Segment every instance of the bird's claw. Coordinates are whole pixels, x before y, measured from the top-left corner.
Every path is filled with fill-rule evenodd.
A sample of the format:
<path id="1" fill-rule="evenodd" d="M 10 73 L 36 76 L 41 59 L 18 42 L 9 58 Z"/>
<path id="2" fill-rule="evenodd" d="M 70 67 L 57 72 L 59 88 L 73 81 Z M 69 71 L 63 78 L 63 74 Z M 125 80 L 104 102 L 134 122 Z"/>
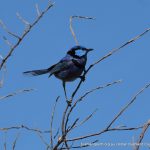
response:
<path id="1" fill-rule="evenodd" d="M 68 105 L 69 106 L 71 107 L 72 100 L 68 100 L 66 101 Z"/>
<path id="2" fill-rule="evenodd" d="M 82 76 L 78 77 L 84 82 L 85 80 L 85 76 L 84 75 Z"/>

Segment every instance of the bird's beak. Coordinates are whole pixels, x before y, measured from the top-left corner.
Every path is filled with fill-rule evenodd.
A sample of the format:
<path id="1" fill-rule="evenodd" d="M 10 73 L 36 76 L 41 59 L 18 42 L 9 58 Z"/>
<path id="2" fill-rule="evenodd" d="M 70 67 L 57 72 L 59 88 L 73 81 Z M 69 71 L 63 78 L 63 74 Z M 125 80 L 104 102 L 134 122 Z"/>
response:
<path id="1" fill-rule="evenodd" d="M 95 49 L 89 48 L 86 50 L 89 52 L 94 50 Z"/>

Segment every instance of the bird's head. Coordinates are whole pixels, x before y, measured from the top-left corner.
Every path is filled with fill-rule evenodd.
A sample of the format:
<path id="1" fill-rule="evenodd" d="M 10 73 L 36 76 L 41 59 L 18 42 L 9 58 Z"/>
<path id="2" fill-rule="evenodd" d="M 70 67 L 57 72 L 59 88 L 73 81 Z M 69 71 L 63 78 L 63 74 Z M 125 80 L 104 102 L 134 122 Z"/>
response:
<path id="1" fill-rule="evenodd" d="M 86 48 L 82 46 L 75 46 L 73 47 L 66 53 L 74 57 L 79 58 L 87 55 L 88 53 L 89 52 L 93 50 L 92 48 Z"/>

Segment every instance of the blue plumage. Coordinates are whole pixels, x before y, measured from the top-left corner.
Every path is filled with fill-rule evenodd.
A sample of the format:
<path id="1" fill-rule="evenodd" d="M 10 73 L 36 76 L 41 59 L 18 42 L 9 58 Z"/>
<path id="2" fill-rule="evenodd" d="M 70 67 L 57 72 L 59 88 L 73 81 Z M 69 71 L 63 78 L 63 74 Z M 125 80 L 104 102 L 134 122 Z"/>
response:
<path id="1" fill-rule="evenodd" d="M 69 50 L 64 58 L 63 58 L 57 63 L 47 69 L 37 70 L 27 71 L 23 73 L 25 74 L 29 74 L 35 76 L 44 74 L 48 73 L 50 74 L 49 76 L 53 75 L 57 78 L 61 80 L 62 80 L 64 89 L 65 90 L 65 94 L 66 96 L 65 83 L 66 82 L 68 82 L 73 81 L 78 78 L 81 77 L 82 72 L 85 70 L 85 66 L 87 61 L 87 56 L 88 52 L 94 50 L 90 48 L 86 48 L 82 46 L 74 46 Z"/>

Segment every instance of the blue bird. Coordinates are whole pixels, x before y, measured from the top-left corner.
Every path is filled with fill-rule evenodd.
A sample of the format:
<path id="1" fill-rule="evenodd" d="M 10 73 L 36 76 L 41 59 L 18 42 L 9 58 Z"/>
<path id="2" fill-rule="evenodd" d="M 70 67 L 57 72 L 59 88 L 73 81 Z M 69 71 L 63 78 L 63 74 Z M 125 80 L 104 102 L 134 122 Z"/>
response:
<path id="1" fill-rule="evenodd" d="M 49 73 L 49 77 L 53 75 L 57 78 L 61 80 L 62 80 L 63 87 L 65 94 L 66 99 L 67 99 L 66 88 L 65 84 L 66 82 L 70 82 L 76 80 L 78 78 L 82 78 L 80 79 L 84 80 L 84 77 L 80 75 L 82 75 L 83 71 L 85 71 L 85 67 L 87 60 L 87 56 L 88 52 L 92 51 L 94 49 L 90 48 L 86 48 L 82 46 L 74 46 L 68 51 L 67 52 L 66 56 L 63 58 L 57 63 L 46 69 L 37 70 L 27 71 L 23 73 L 31 75 L 36 76 L 44 74 Z"/>

